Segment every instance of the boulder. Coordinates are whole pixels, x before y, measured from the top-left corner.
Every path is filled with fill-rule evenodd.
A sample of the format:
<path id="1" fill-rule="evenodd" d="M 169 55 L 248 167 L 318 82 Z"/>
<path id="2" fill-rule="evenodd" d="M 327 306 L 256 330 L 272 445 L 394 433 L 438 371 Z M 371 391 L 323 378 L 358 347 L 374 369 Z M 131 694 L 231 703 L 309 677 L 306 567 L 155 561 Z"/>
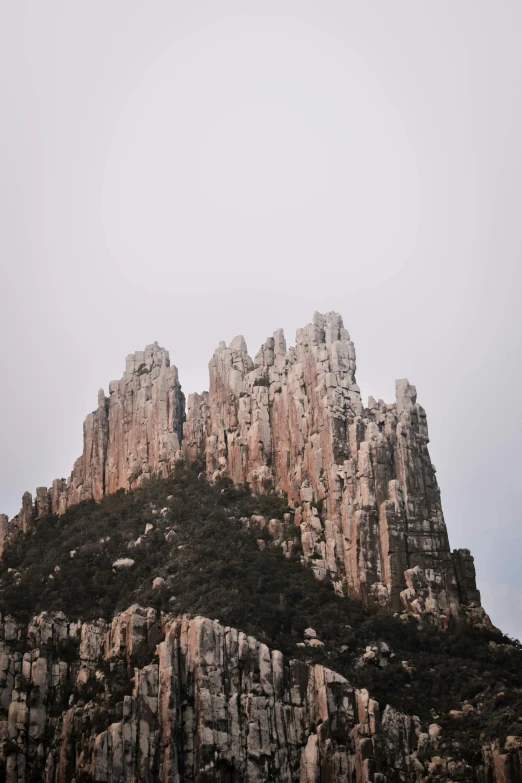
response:
<path id="1" fill-rule="evenodd" d="M 116 570 L 121 570 L 133 567 L 135 563 L 134 559 L 128 558 L 120 558 L 113 562 L 112 568 Z"/>

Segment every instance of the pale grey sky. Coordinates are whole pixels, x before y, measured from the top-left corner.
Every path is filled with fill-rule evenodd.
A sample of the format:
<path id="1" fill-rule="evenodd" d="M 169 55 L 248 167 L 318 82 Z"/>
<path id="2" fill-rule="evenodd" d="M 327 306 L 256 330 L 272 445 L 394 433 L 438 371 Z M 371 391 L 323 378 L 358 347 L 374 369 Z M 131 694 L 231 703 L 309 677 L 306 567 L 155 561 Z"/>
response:
<path id="1" fill-rule="evenodd" d="M 87 0 L 0 0 L 0 87 L 1 327 L 2 341 L 0 511 L 16 514 L 23 491 L 68 474 L 81 449 L 83 417 L 96 406 L 98 388 L 121 376 L 126 355 L 156 340 L 169 349 L 186 393 L 207 387 L 207 364 L 217 343 L 243 332 L 252 354 L 273 330 L 283 325 L 290 341 L 316 310 L 340 310 L 356 344 L 361 392 L 392 401 L 395 377 L 409 377 L 429 415 L 432 458 L 437 467 L 451 544 L 473 550 L 485 606 L 506 632 L 522 637 L 521 413 L 521 357 L 522 4 L 500 0 L 251 1 Z"/>

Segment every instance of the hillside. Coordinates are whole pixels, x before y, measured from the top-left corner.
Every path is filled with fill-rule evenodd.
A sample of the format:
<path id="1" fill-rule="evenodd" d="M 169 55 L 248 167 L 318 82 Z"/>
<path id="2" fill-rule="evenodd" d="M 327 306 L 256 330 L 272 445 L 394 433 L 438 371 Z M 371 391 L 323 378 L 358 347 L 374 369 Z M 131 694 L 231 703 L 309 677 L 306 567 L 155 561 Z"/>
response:
<path id="1" fill-rule="evenodd" d="M 64 515 L 43 517 L 31 536 L 19 537 L 5 552 L 0 567 L 0 608 L 4 617 L 9 614 L 26 624 L 34 614 L 62 612 L 70 621 L 104 619 L 108 621 L 134 603 L 172 616 L 199 615 L 218 620 L 224 626 L 235 627 L 288 657 L 331 668 L 359 688 L 367 688 L 384 713 L 386 705 L 419 718 L 424 731 L 437 722 L 447 743 L 439 749 L 477 769 L 482 763 L 482 746 L 489 741 L 522 736 L 522 652 L 500 633 L 472 627 L 462 619 L 453 621 L 446 631 L 364 606 L 359 600 L 336 594 L 330 582 L 318 582 L 311 567 L 303 567 L 299 538 L 285 499 L 273 493 L 258 496 L 224 478 L 212 484 L 196 469 L 178 463 L 169 479 L 151 481 L 128 493 L 121 491 L 103 498 L 101 502 L 87 501 L 68 510 Z M 323 646 L 305 646 L 305 630 L 312 627 Z M 154 649 L 150 649 L 132 663 L 143 667 L 154 660 Z M 134 563 L 118 570 L 112 564 L 129 557 Z M 270 530 L 285 531 L 276 544 Z M 292 554 L 287 558 L 282 547 L 283 539 Z M 25 631 L 15 644 L 22 650 Z M 460 717 L 451 717 L 450 710 L 464 711 Z M 278 519 L 281 526 L 265 524 Z M 68 651 L 72 663 L 76 652 Z"/>

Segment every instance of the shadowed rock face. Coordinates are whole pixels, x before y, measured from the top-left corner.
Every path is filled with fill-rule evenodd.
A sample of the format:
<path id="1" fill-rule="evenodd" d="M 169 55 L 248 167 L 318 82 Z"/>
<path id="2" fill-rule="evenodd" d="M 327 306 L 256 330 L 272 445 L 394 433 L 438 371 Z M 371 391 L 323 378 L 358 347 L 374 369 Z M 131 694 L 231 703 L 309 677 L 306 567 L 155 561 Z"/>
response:
<path id="1" fill-rule="evenodd" d="M 382 715 L 366 689 L 355 690 L 345 678 L 326 667 L 290 660 L 253 638 L 206 618 L 159 616 L 155 610 L 134 605 L 108 623 L 102 620 L 70 623 L 62 613 L 35 616 L 26 630 L 10 618 L 0 619 L 0 767 L 5 783 L 24 783 L 35 780 L 56 783 L 87 779 L 96 783 L 171 781 L 259 783 L 380 783 L 449 780 L 519 783 L 521 771 L 522 743 L 519 737 L 508 737 L 504 747 L 493 744 L 484 747 L 483 764 L 475 769 L 447 754 L 437 723 L 422 731 L 419 719 L 386 707 Z M 116 690 L 115 670 L 125 673 L 127 696 Z M 62 658 L 68 642 L 77 653 Z"/>
<path id="2" fill-rule="evenodd" d="M 416 758 L 419 741 L 426 743 L 417 718 L 406 716 L 388 707 L 381 718 L 377 703 L 364 691 L 355 690 L 343 677 L 326 668 L 288 660 L 251 637 L 206 618 L 159 618 L 155 611 L 134 605 L 108 624 L 101 620 L 87 623 L 68 623 L 64 615 L 40 615 L 31 621 L 26 639 L 27 652 L 9 651 L 21 635 L 21 628 L 8 619 L 0 623 L 2 678 L 0 700 L 5 712 L 0 720 L 0 761 L 5 763 L 5 783 L 24 783 L 41 770 L 45 783 L 64 783 L 85 772 L 96 782 L 143 781 L 298 781 L 302 783 L 385 780 L 382 775 L 391 774 L 390 779 L 414 780 L 416 772 L 425 768 Z M 105 726 L 95 703 L 87 698 L 85 686 L 95 679 L 110 701 L 112 680 L 103 673 L 105 663 L 130 665 L 140 658 L 151 657 L 157 643 L 158 661 L 135 669 L 132 693 L 124 697 L 117 719 L 107 713 Z M 59 657 L 67 638 L 79 644 L 77 661 L 67 663 Z M 59 709 L 63 694 L 71 691 L 69 708 Z"/>
<path id="3" fill-rule="evenodd" d="M 467 549 L 451 554 L 434 467 L 429 457 L 426 412 L 416 401 L 416 389 L 405 380 L 396 381 L 396 401 L 390 404 L 370 398 L 365 409 L 355 377 L 355 349 L 338 313 L 315 314 L 312 323 L 297 332 L 295 346 L 287 348 L 282 330 L 275 331 L 252 360 L 242 337 L 220 344 L 209 365 L 209 391 L 189 396 L 187 421 L 176 368 L 169 366 L 168 353 L 156 344 L 128 357 L 123 380 L 111 383 L 108 399 L 100 391 L 98 408 L 84 422 L 84 449 L 68 481 L 54 480 L 51 490 L 37 488 L 35 505 L 29 493 L 24 494 L 22 510 L 7 528 L 0 520 L 0 546 L 17 531 L 30 532 L 35 520 L 50 511 L 61 513 L 69 506 L 87 498 L 98 499 L 121 488 L 132 489 L 151 476 L 166 476 L 181 453 L 188 462 L 203 461 L 211 478 L 224 473 L 236 482 L 248 482 L 259 493 L 270 487 L 287 494 L 300 530 L 304 559 L 310 562 L 318 578 L 332 579 L 337 591 L 360 597 L 365 603 L 428 617 L 441 626 L 464 609 L 475 624 L 491 625 L 481 606 L 472 557 Z"/>

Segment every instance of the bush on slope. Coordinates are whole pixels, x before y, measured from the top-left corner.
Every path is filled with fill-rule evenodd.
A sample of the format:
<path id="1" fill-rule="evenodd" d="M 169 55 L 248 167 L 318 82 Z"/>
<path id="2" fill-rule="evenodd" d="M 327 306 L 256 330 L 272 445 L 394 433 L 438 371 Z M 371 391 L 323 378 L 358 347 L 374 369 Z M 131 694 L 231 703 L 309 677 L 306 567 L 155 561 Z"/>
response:
<path id="1" fill-rule="evenodd" d="M 477 710 L 452 726 L 452 736 L 460 736 L 461 753 L 471 763 L 476 763 L 483 739 L 522 733 L 522 653 L 514 646 L 510 652 L 492 648 L 488 642 L 506 643 L 506 638 L 455 622 L 445 633 L 363 607 L 360 601 L 336 595 L 330 584 L 317 581 L 310 568 L 302 566 L 297 538 L 294 557 L 285 558 L 281 548 L 268 545 L 260 549 L 258 538 L 271 543 L 266 529 L 247 530 L 239 518 L 259 514 L 280 518 L 287 509 L 285 499 L 274 493 L 255 497 L 246 486 L 235 486 L 226 478 L 212 485 L 196 471 L 180 464 L 169 479 L 152 481 L 132 492 L 119 491 L 98 503 L 87 502 L 70 509 L 61 517 L 51 515 L 38 521 L 35 532 L 12 543 L 0 564 L 0 611 L 25 621 L 41 611 L 62 611 L 71 619 L 112 618 L 113 614 L 136 602 L 176 614 L 201 614 L 240 629 L 291 656 L 321 662 L 341 673 L 359 687 L 366 687 L 383 708 L 387 702 L 408 713 L 418 715 L 424 723 L 451 721 L 448 710 L 459 709 L 465 699 Z M 394 653 L 387 666 L 357 665 L 366 646 L 378 640 L 385 641 Z M 309 626 L 314 627 L 325 648 L 297 648 Z M 112 565 L 118 558 L 133 558 L 134 566 L 116 571 Z M 162 576 L 165 585 L 153 590 L 152 580 Z M 147 524 L 153 527 L 144 535 Z"/>

